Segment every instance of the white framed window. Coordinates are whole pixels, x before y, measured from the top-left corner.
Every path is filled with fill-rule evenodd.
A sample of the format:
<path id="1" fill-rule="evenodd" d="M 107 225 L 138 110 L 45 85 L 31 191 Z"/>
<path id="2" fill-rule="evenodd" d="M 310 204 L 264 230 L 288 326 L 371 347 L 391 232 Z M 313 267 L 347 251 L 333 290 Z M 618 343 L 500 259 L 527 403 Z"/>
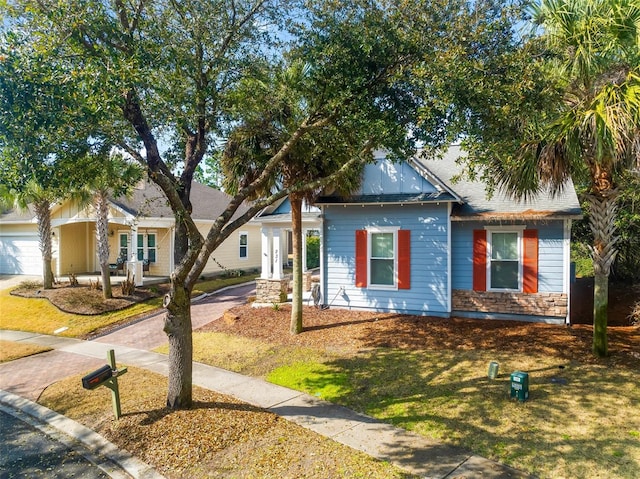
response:
<path id="1" fill-rule="evenodd" d="M 523 227 L 516 227 L 512 229 L 503 228 L 487 229 L 487 282 L 489 290 L 500 291 L 522 291 L 522 235 Z"/>
<path id="2" fill-rule="evenodd" d="M 149 232 L 142 234 L 141 233 L 137 234 L 137 259 L 140 261 L 147 260 L 151 263 L 156 263 L 157 240 L 156 233 L 147 233 Z"/>
<path id="3" fill-rule="evenodd" d="M 368 262 L 369 266 L 368 270 L 369 274 L 368 281 L 369 287 L 375 289 L 397 289 L 398 285 L 397 280 L 397 268 L 398 264 L 397 257 L 398 245 L 397 234 L 398 228 L 377 228 L 368 230 Z"/>
<path id="4" fill-rule="evenodd" d="M 129 260 L 129 234 L 125 232 L 118 233 L 119 238 L 118 247 L 119 250 L 118 257 L 123 259 L 125 261 Z"/>
<path id="5" fill-rule="evenodd" d="M 248 233 L 246 232 L 240 232 L 239 235 L 239 258 L 242 259 L 247 259 L 248 257 Z"/>

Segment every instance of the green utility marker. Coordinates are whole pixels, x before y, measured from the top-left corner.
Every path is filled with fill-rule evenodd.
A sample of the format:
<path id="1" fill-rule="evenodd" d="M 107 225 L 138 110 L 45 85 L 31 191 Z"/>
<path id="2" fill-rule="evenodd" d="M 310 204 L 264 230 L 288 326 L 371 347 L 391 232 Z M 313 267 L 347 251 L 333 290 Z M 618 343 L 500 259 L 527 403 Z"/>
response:
<path id="1" fill-rule="evenodd" d="M 510 374 L 511 389 L 510 398 L 515 398 L 522 402 L 526 401 L 529 396 L 529 377 L 528 373 L 524 372 L 517 371 Z"/>

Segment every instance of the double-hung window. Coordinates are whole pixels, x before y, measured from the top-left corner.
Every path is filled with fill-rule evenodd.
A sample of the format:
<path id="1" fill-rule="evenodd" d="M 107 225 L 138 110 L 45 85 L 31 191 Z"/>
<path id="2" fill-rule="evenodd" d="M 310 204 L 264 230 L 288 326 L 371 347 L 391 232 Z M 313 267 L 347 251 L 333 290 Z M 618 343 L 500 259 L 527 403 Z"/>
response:
<path id="1" fill-rule="evenodd" d="M 521 242 L 520 233 L 516 231 L 489 231 L 490 264 L 489 273 L 489 289 L 496 290 L 520 290 L 521 262 Z"/>
<path id="2" fill-rule="evenodd" d="M 369 253 L 370 274 L 369 283 L 371 286 L 388 287 L 396 287 L 396 264 L 397 238 L 396 231 L 371 231 L 369 236 L 370 240 Z"/>
<path id="3" fill-rule="evenodd" d="M 411 230 L 405 230 L 394 227 L 377 227 L 364 230 L 355 230 L 355 287 L 364 288 L 369 287 L 373 289 L 411 289 Z"/>
<path id="4" fill-rule="evenodd" d="M 156 234 L 154 233 L 147 233 L 145 234 L 137 234 L 137 259 L 140 261 L 147 259 L 151 263 L 156 263 L 156 249 L 157 251 Z"/>
<path id="5" fill-rule="evenodd" d="M 538 293 L 538 230 L 515 225 L 508 227 L 485 227 L 485 229 L 473 231 L 473 291 L 513 291 L 527 293 Z"/>
<path id="6" fill-rule="evenodd" d="M 240 232 L 239 235 L 239 258 L 242 259 L 247 259 L 248 257 L 248 233 L 246 232 Z"/>

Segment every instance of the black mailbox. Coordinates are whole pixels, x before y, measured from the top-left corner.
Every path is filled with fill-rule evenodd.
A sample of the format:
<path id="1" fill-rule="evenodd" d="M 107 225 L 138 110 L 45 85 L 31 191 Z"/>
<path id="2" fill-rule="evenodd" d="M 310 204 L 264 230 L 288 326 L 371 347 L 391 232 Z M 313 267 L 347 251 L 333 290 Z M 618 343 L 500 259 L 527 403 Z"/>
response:
<path id="1" fill-rule="evenodd" d="M 82 378 L 82 384 L 83 388 L 91 390 L 99 386 L 108 380 L 112 378 L 113 372 L 110 365 L 106 365 L 92 372 Z"/>

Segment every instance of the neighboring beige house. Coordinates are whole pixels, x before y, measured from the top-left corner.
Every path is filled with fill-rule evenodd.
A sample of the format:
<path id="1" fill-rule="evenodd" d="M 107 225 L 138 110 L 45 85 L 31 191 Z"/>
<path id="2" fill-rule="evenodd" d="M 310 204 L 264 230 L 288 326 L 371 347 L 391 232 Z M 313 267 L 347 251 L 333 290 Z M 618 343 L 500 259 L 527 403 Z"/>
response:
<path id="1" fill-rule="evenodd" d="M 115 274 L 124 274 L 117 265 L 124 262 L 123 268 L 135 261 L 145 263 L 145 276 L 169 276 L 174 267 L 174 218 L 165 196 L 157 186 L 150 182 L 141 182 L 135 189 L 131 198 L 118 198 L 110 200 L 109 215 L 109 234 L 110 262 Z M 82 207 L 70 200 L 52 206 L 53 272 L 58 277 L 71 273 L 99 273 L 95 229 L 95 211 L 93 206 Z M 25 275 L 42 275 L 42 264 L 36 218 L 32 211 L 20 211 L 16 210 L 0 215 L 0 274 Z M 227 269 L 257 270 L 261 265 L 261 238 L 260 225 L 252 220 L 230 235 L 212 255 L 203 271 L 203 275 L 211 275 Z M 228 204 L 229 196 L 223 192 L 195 182 L 192 186 L 191 200 L 193 207 L 192 216 L 202 234 L 206 235 L 214 220 Z M 247 209 L 242 207 L 237 214 L 243 213 Z"/>

